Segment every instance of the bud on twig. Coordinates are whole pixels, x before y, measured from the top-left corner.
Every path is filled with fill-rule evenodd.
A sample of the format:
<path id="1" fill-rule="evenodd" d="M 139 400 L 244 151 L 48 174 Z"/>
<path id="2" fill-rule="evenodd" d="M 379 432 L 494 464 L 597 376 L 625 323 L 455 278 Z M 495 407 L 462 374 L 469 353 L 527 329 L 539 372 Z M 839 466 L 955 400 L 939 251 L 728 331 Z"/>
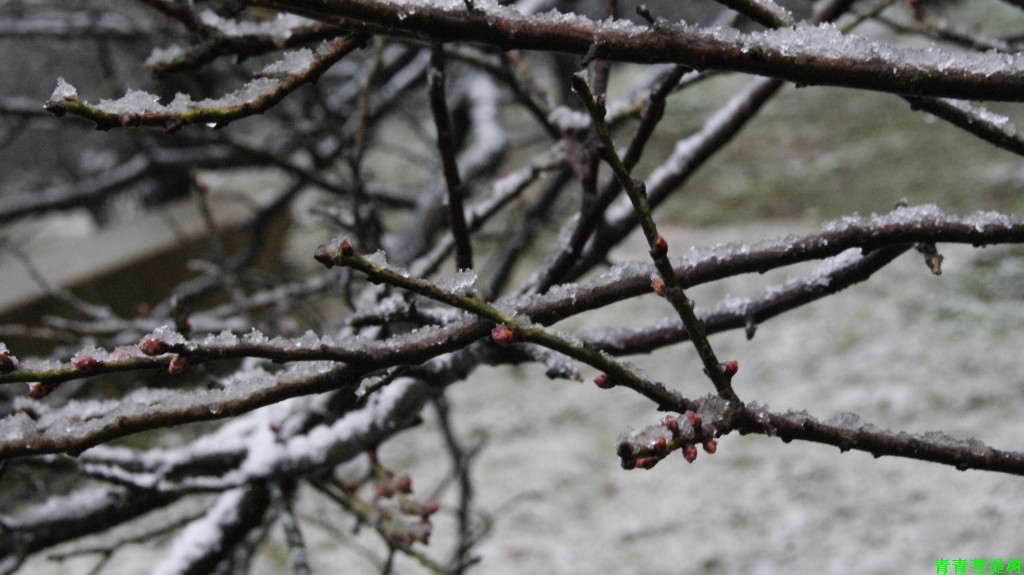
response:
<path id="1" fill-rule="evenodd" d="M 76 369 L 83 373 L 91 373 L 101 366 L 102 363 L 91 357 L 85 356 L 74 359 L 72 363 Z"/>
<path id="2" fill-rule="evenodd" d="M 39 382 L 32 382 L 29 386 L 28 396 L 33 399 L 40 399 L 48 395 L 56 388 L 56 384 L 50 384 Z"/>
<path id="3" fill-rule="evenodd" d="M 594 382 L 599 388 L 604 389 L 609 389 L 615 386 L 614 382 L 607 376 L 607 374 L 602 373 L 594 378 Z"/>
<path id="4" fill-rule="evenodd" d="M 664 427 L 674 436 L 678 435 L 679 431 L 680 431 L 678 418 L 670 415 L 663 416 L 661 423 L 663 427 Z"/>
<path id="5" fill-rule="evenodd" d="M 5 351 L 0 354 L 0 374 L 9 373 L 17 369 L 17 364 L 14 358 L 13 358 Z"/>
<path id="6" fill-rule="evenodd" d="M 660 458 L 654 457 L 646 457 L 635 460 L 635 467 L 643 469 L 650 469 L 654 467 L 660 460 Z"/>
<path id="7" fill-rule="evenodd" d="M 695 444 L 685 444 L 682 448 L 682 453 L 687 462 L 692 463 L 696 460 L 698 453 Z"/>
<path id="8" fill-rule="evenodd" d="M 183 356 L 179 355 L 175 355 L 170 361 L 168 365 L 168 373 L 173 375 L 178 374 L 184 371 L 187 366 L 187 358 Z"/>
<path id="9" fill-rule="evenodd" d="M 700 415 L 692 411 L 687 411 L 684 415 L 690 422 L 696 432 L 701 432 L 702 424 L 702 419 Z"/>
<path id="10" fill-rule="evenodd" d="M 738 363 L 735 359 L 721 363 L 723 372 L 728 376 L 733 376 L 737 373 L 738 369 Z"/>
<path id="11" fill-rule="evenodd" d="M 144 340 L 140 344 L 140 349 L 142 353 L 148 356 L 152 356 L 161 355 L 167 351 L 167 345 L 163 342 L 154 338 L 149 338 Z"/>
<path id="12" fill-rule="evenodd" d="M 412 493 L 412 480 L 408 475 L 404 475 L 398 479 L 395 485 L 395 490 L 400 493 L 408 494 Z"/>
<path id="13" fill-rule="evenodd" d="M 658 258 L 662 258 L 666 256 L 668 247 L 667 242 L 663 236 L 658 235 L 655 239 L 652 245 L 651 252 L 652 256 Z"/>
<path id="14" fill-rule="evenodd" d="M 651 445 L 651 450 L 657 453 L 664 453 L 667 447 L 667 439 L 663 436 L 657 438 Z"/>
<path id="15" fill-rule="evenodd" d="M 335 266 L 334 258 L 327 245 L 321 243 L 317 248 L 314 254 L 314 259 L 329 269 Z"/>
<path id="16" fill-rule="evenodd" d="M 516 335 L 514 330 L 505 324 L 497 324 L 492 330 L 491 335 L 494 342 L 504 346 L 513 344 L 516 340 Z"/>
<path id="17" fill-rule="evenodd" d="M 654 276 L 651 281 L 651 285 L 653 292 L 659 296 L 664 297 L 666 287 L 664 282 L 660 276 Z"/>

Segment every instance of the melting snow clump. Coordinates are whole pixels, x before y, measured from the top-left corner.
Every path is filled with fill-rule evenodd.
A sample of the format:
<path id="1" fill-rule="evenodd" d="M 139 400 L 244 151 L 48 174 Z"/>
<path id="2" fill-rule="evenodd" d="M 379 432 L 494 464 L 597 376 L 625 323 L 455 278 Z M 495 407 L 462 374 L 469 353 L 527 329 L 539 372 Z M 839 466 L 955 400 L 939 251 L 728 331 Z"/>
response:
<path id="1" fill-rule="evenodd" d="M 281 76 L 285 76 L 302 72 L 311 66 L 315 61 L 315 55 L 309 48 L 304 48 L 300 50 L 286 52 L 283 59 L 279 60 L 268 65 L 261 70 L 260 75 L 268 77 Z"/>
<path id="2" fill-rule="evenodd" d="M 57 85 L 50 97 L 50 101 L 73 100 L 78 100 L 78 96 L 77 89 L 69 83 L 65 81 L 63 77 L 59 77 L 57 80 Z"/>
<path id="3" fill-rule="evenodd" d="M 445 292 L 455 295 L 466 295 L 473 291 L 477 278 L 477 274 L 470 268 L 465 270 L 461 270 L 451 275 L 443 277 L 436 284 L 439 289 Z"/>

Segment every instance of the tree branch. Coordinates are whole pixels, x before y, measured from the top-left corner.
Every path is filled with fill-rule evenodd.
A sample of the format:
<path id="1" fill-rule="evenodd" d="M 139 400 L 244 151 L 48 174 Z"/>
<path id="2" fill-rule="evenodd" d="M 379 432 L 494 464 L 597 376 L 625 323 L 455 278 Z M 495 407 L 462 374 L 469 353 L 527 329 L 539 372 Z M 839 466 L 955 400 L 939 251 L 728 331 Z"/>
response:
<path id="1" fill-rule="evenodd" d="M 271 7 L 330 22 L 359 27 L 370 33 L 392 36 L 406 35 L 438 42 L 470 42 L 488 44 L 504 50 L 533 50 L 572 53 L 583 57 L 589 53 L 604 60 L 641 63 L 679 63 L 698 69 L 720 69 L 772 77 L 804 85 L 832 85 L 910 95 L 985 100 L 1024 101 L 1024 58 L 972 52 L 932 51 L 895 48 L 857 36 L 845 36 L 831 26 L 802 26 L 792 29 L 749 34 L 676 25 L 665 28 L 646 28 L 621 20 L 597 22 L 578 15 L 523 15 L 511 7 L 486 5 L 469 12 L 462 3 L 443 4 L 424 2 L 385 3 L 372 0 L 250 0 L 250 4 Z"/>

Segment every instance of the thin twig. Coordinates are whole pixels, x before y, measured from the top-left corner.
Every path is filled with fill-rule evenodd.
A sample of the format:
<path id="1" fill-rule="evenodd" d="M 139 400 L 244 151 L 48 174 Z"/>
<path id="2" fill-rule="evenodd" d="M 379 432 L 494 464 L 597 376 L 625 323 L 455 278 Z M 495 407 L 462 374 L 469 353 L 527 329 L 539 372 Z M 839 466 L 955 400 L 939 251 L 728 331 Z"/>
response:
<path id="1" fill-rule="evenodd" d="M 722 397 L 731 401 L 739 400 L 731 385 L 732 374 L 719 362 L 707 336 L 704 326 L 693 310 L 693 303 L 687 296 L 669 261 L 667 241 L 658 233 L 647 198 L 644 184 L 632 177 L 616 151 L 604 118 L 605 110 L 594 98 L 583 75 L 577 73 L 573 78 L 573 88 L 583 101 L 591 115 L 601 145 L 600 150 L 602 157 L 610 167 L 629 197 L 649 245 L 651 256 L 665 284 L 664 296 L 672 305 L 681 319 L 704 365 L 704 370 Z"/>
<path id="2" fill-rule="evenodd" d="M 472 249 L 463 206 L 464 189 L 456 160 L 455 145 L 451 129 L 451 122 L 445 96 L 444 54 L 440 44 L 435 44 L 431 52 L 430 93 L 431 107 L 437 132 L 437 146 L 440 152 L 447 191 L 450 224 L 455 243 L 457 269 L 466 270 L 473 268 L 473 260 Z"/>

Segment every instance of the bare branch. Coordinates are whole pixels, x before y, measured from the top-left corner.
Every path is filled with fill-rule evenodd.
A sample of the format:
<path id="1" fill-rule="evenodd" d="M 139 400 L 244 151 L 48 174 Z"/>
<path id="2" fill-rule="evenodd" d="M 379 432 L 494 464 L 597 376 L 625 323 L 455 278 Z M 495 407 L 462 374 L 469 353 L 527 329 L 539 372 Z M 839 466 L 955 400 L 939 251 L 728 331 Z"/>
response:
<path id="1" fill-rule="evenodd" d="M 566 52 L 582 56 L 592 52 L 604 60 L 644 63 L 681 63 L 697 69 L 719 69 L 762 75 L 806 85 L 826 85 L 850 87 L 910 95 L 985 100 L 1022 101 L 1024 92 L 1024 63 L 1011 56 L 965 52 L 927 51 L 896 48 L 854 36 L 844 36 L 831 26 L 807 27 L 750 34 L 677 26 L 665 30 L 640 27 L 621 20 L 598 22 L 576 15 L 563 17 L 525 16 L 513 8 L 492 6 L 468 12 L 462 4 L 412 3 L 381 3 L 370 0 L 313 2 L 306 0 L 253 0 L 252 4 L 272 7 L 328 21 L 358 24 L 369 33 L 419 37 L 441 42 L 472 42 L 488 44 L 506 50 L 532 50 Z"/>
<path id="2" fill-rule="evenodd" d="M 138 91 L 131 91 L 120 99 L 92 105 L 79 100 L 76 89 L 61 81 L 45 108 L 58 117 L 68 113 L 93 121 L 99 129 L 133 126 L 159 126 L 173 132 L 186 125 L 201 123 L 222 126 L 236 120 L 264 112 L 282 100 L 285 96 L 303 85 L 314 81 L 332 65 L 365 43 L 367 37 L 358 34 L 340 38 L 318 50 L 315 56 L 311 51 L 295 52 L 288 58 L 263 70 L 262 75 L 242 88 L 219 99 L 194 102 L 187 96 L 180 96 L 167 105 L 160 104 L 158 96 Z"/>

